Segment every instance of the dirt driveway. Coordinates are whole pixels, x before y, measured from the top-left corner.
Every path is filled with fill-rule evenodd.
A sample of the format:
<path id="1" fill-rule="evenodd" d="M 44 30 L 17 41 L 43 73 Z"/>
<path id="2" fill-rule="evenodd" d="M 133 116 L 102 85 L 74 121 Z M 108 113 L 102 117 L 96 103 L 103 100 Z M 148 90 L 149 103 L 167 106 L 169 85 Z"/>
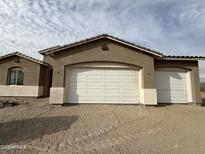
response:
<path id="1" fill-rule="evenodd" d="M 89 154 L 94 153 L 140 153 L 144 154 L 153 153 L 184 153 L 188 154 L 199 153 L 205 153 L 205 107 L 203 107 L 192 105 L 175 105 L 156 107 L 147 107 L 131 105 L 95 105 L 59 106 L 49 106 L 45 100 L 40 103 L 35 102 L 27 105 L 20 105 L 13 107 L 8 107 L 0 110 L 0 153 L 58 153 L 85 153 Z M 6 147 L 5 145 L 24 145 L 24 147 L 10 148 Z"/>

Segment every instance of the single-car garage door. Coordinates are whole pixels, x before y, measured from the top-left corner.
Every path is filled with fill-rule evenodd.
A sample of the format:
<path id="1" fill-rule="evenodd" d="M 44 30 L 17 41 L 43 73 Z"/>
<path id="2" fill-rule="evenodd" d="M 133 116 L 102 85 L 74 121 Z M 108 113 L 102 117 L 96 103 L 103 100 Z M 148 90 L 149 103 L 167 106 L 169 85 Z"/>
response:
<path id="1" fill-rule="evenodd" d="M 187 97 L 187 76 L 185 71 L 177 70 L 157 70 L 159 71 L 155 71 L 155 80 L 157 91 L 157 95 L 158 103 L 186 103 L 188 102 Z"/>
<path id="2" fill-rule="evenodd" d="M 139 103 L 139 86 L 138 75 L 139 77 L 138 71 L 133 69 L 111 68 L 68 68 L 66 75 L 66 94 L 65 98 L 67 103 L 116 103 L 131 104 L 135 104 Z"/>

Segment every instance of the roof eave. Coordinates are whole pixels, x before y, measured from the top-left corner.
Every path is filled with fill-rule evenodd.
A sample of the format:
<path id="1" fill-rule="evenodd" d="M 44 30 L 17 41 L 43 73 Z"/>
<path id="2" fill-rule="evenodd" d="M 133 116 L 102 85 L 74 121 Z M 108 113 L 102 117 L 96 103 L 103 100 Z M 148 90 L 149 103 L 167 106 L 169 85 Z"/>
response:
<path id="1" fill-rule="evenodd" d="M 65 46 L 67 45 L 63 46 L 59 46 L 59 49 L 55 49 L 48 51 L 46 51 L 47 49 L 39 51 L 39 53 L 43 55 L 47 55 L 60 51 L 71 48 L 76 46 L 81 45 L 92 42 L 96 40 L 100 39 L 102 38 L 98 38 L 84 42 L 74 43 L 72 43 L 68 46 L 69 45 Z"/>
<path id="2" fill-rule="evenodd" d="M 166 58 L 159 58 L 156 60 L 162 60 L 166 61 L 167 59 L 167 61 L 171 60 L 176 61 L 192 61 L 205 60 L 205 56 L 203 59 L 203 57 L 189 58 L 168 58 L 164 57 Z"/>
<path id="3" fill-rule="evenodd" d="M 115 41 L 129 46 L 143 51 L 156 56 L 159 57 L 163 57 L 164 55 L 160 53 L 159 54 L 154 51 L 144 49 L 140 47 L 138 47 L 134 45 L 121 41 L 112 37 L 108 37 L 110 36 L 106 37 L 108 38 Z"/>
<path id="4" fill-rule="evenodd" d="M 108 35 L 103 35 L 101 36 L 100 36 L 93 38 L 89 40 L 82 41 L 82 42 L 80 41 L 76 43 L 70 44 L 63 46 L 57 46 L 53 47 L 53 51 L 52 49 L 52 47 L 50 51 L 49 52 L 49 48 L 44 50 L 39 51 L 39 53 L 43 55 L 47 55 L 60 51 L 81 45 L 95 41 L 101 39 L 106 38 L 120 43 L 131 47 L 145 52 L 149 54 L 153 55 L 157 57 L 163 57 L 165 56 L 161 53 L 157 53 L 156 51 L 148 50 L 143 48 L 130 43 L 128 43 L 120 39 L 118 39 L 112 36 Z"/>
<path id="5" fill-rule="evenodd" d="M 0 60 L 8 58 L 13 56 L 17 56 L 22 58 L 36 63 L 42 65 L 48 66 L 50 65 L 40 60 L 34 58 L 26 55 L 22 53 L 18 52 L 14 52 L 6 55 L 1 56 L 0 59 Z"/>

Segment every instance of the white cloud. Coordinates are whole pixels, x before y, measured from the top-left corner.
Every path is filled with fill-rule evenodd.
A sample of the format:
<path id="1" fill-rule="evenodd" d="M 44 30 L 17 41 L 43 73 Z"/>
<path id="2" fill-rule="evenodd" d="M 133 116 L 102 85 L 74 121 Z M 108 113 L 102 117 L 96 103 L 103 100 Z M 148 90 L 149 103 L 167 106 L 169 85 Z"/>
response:
<path id="1" fill-rule="evenodd" d="M 14 1 L 0 0 L 0 54 L 4 54 L 18 50 L 35 57 L 41 57 L 37 52 L 38 50 L 57 45 L 58 44 L 63 44 L 75 41 L 102 33 L 108 33 L 135 43 L 161 51 L 165 52 L 165 54 L 188 55 L 204 55 L 205 46 L 204 42 L 205 36 L 205 3 L 201 0 L 196 1 L 194 0 L 154 0 L 138 0 L 140 1 L 130 0 L 123 1 L 115 0 L 103 0 L 105 1 L 97 0 L 42 0 L 38 1 L 30 0 L 18 0 Z M 205 64 L 201 63 L 201 68 L 205 68 Z M 201 76 L 205 75 L 203 71 Z"/>

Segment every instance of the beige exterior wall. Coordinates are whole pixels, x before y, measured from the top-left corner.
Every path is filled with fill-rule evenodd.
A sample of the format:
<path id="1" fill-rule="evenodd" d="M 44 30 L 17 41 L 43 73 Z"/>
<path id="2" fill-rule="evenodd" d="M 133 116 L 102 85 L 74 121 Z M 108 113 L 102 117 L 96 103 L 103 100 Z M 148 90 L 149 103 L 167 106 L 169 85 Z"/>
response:
<path id="1" fill-rule="evenodd" d="M 52 87 L 50 88 L 50 92 L 49 103 L 52 104 L 63 104 L 64 100 L 64 88 L 62 87 Z"/>
<path id="2" fill-rule="evenodd" d="M 142 68 L 142 81 L 141 88 L 144 92 L 140 94 L 148 94 L 155 95 L 154 76 L 154 59 L 151 54 L 146 54 L 139 50 L 128 47 L 110 40 L 98 40 L 94 42 L 79 46 L 52 54 L 44 57 L 44 61 L 52 65 L 53 67 L 52 88 L 56 89 L 65 87 L 65 67 L 71 65 L 80 63 L 91 62 L 111 62 L 127 64 Z M 101 47 L 105 41 L 108 44 L 109 50 L 102 50 Z M 156 104 L 156 100 L 153 100 L 154 101 L 147 104 Z M 60 103 L 63 103 L 61 97 L 58 97 Z M 142 100 L 147 98 L 143 95 Z M 146 99 L 142 103 L 146 104 Z M 53 103 L 51 98 L 50 104 Z M 156 96 L 151 97 L 154 99 Z M 51 93 L 51 97 L 54 98 Z M 57 99 L 54 103 L 56 104 Z M 62 90 L 57 89 L 60 91 Z"/>
<path id="3" fill-rule="evenodd" d="M 0 61 L 0 92 L 1 90 L 0 96 L 23 96 L 23 93 L 25 93 L 25 96 L 33 96 L 37 97 L 42 96 L 46 96 L 46 92 L 47 94 L 49 92 L 44 90 L 48 89 L 44 87 L 47 87 L 45 83 L 47 81 L 46 74 L 46 70 L 48 70 L 49 69 L 45 66 L 42 66 L 39 64 L 23 58 L 16 56 L 12 56 L 1 60 Z M 24 85 L 20 86 L 13 86 L 7 85 L 8 72 L 9 68 L 13 68 L 14 67 L 20 67 L 24 69 Z M 18 58 L 19 62 L 15 62 Z"/>
<path id="4" fill-rule="evenodd" d="M 39 85 L 39 81 L 40 65 L 36 63 L 26 60 L 27 59 L 16 57 L 18 56 L 13 56 L 8 58 L 0 60 L 0 85 L 6 85 L 7 81 L 8 69 L 14 67 L 20 67 L 24 69 L 24 85 L 29 86 L 35 86 Z M 21 62 L 17 63 L 15 62 L 17 58 L 19 58 L 19 61 Z"/>
<path id="5" fill-rule="evenodd" d="M 189 78 L 188 78 L 190 82 L 188 84 L 189 87 L 191 87 L 191 89 L 188 89 L 188 94 L 192 93 L 191 94 L 192 96 L 189 95 L 188 100 L 192 100 L 191 104 L 192 103 L 201 103 L 200 86 L 199 74 L 198 61 L 185 61 L 167 60 L 155 60 L 155 69 L 162 68 L 184 68 L 189 70 L 189 73 L 187 74 Z"/>
<path id="6" fill-rule="evenodd" d="M 41 86 L 25 86 L 19 85 L 21 86 L 11 85 L 0 85 L 0 96 L 5 97 L 38 97 L 43 96 L 43 87 Z"/>

